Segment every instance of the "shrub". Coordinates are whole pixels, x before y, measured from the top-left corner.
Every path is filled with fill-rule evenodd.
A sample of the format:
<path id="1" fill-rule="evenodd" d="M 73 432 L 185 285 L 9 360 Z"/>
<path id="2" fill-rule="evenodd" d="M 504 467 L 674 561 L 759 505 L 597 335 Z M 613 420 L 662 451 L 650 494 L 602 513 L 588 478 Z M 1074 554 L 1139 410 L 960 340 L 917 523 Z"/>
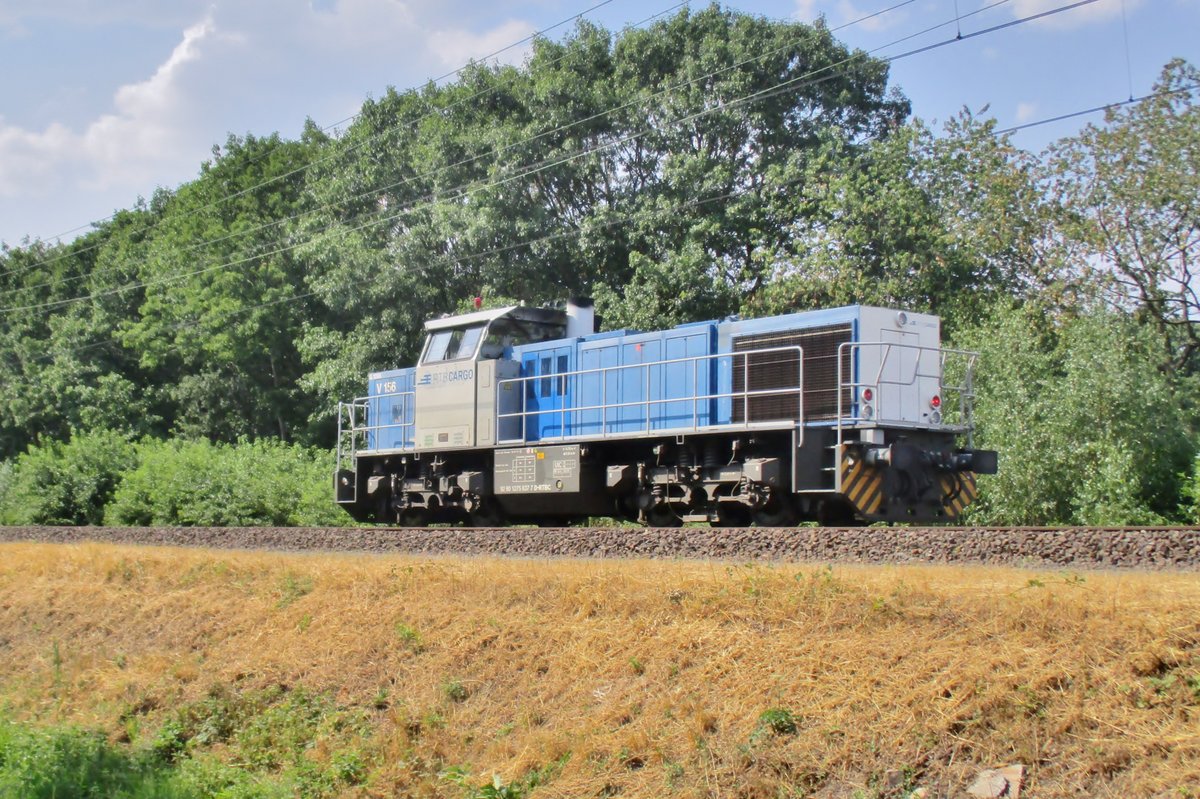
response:
<path id="1" fill-rule="evenodd" d="M 126 471 L 134 467 L 137 457 L 135 446 L 120 434 L 108 430 L 84 434 L 74 433 L 68 442 L 51 441 L 32 445 L 0 472 L 0 523 L 17 525 L 77 525 L 100 524 L 104 517 L 104 510 Z"/>
<path id="2" fill-rule="evenodd" d="M 772 708 L 763 712 L 759 718 L 759 729 L 768 730 L 777 735 L 792 735 L 797 733 L 798 727 L 796 718 L 790 710 L 783 708 Z"/>
<path id="3" fill-rule="evenodd" d="M 989 322 L 959 335 L 957 345 L 981 351 L 976 388 L 977 444 L 1000 452 L 1000 474 L 980 478 L 980 500 L 970 511 L 972 521 L 996 524 L 1135 524 L 1160 522 L 1177 514 L 1181 492 L 1179 473 L 1185 470 L 1192 454 L 1180 388 L 1156 366 L 1158 354 L 1152 333 L 1130 318 L 1107 312 L 1056 319 L 1033 308 L 998 309 Z"/>
<path id="4" fill-rule="evenodd" d="M 104 517 L 108 524 L 205 526 L 292 525 L 330 525 L 344 520 L 331 499 L 330 477 L 332 470 L 329 453 L 269 440 L 241 441 L 235 445 L 215 444 L 205 441 L 145 441 L 139 445 L 140 464 L 122 480 Z"/>
<path id="5" fill-rule="evenodd" d="M 56 797 L 104 796 L 113 799 L 167 799 L 202 796 L 186 787 L 166 768 L 154 760 L 111 746 L 101 734 L 70 728 L 30 728 L 0 720 L 0 799 L 36 799 Z"/>

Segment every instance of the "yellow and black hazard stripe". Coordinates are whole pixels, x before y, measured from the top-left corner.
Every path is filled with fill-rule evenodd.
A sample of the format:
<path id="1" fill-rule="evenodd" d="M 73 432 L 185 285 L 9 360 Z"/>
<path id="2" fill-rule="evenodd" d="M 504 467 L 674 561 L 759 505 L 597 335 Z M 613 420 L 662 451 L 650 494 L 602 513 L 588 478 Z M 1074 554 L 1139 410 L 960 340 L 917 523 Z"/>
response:
<path id="1" fill-rule="evenodd" d="M 884 477 L 882 468 L 866 464 L 854 450 L 844 449 L 840 459 L 840 491 L 854 506 L 858 512 L 866 516 L 879 514 L 882 510 L 884 501 Z"/>
<path id="2" fill-rule="evenodd" d="M 948 516 L 957 517 L 970 504 L 974 501 L 977 495 L 976 475 L 972 472 L 966 471 L 941 476 L 940 481 L 942 487 L 943 505 Z"/>
<path id="3" fill-rule="evenodd" d="M 845 447 L 839 460 L 839 489 L 861 515 L 867 517 L 883 515 L 886 511 L 884 487 L 886 467 L 867 464 L 855 448 Z M 976 476 L 972 471 L 942 474 L 936 477 L 941 490 L 941 500 L 946 518 L 955 518 L 977 498 Z"/>

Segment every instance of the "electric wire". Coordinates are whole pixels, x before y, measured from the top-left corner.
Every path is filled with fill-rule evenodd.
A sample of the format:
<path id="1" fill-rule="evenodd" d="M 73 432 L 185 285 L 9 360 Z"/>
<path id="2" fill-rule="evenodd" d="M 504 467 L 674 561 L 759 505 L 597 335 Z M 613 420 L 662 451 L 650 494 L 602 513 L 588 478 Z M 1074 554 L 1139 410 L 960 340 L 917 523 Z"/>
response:
<path id="1" fill-rule="evenodd" d="M 31 310 L 58 307 L 136 289 L 171 283 L 198 275 L 243 264 L 258 258 L 271 257 L 307 244 L 313 244 L 327 234 L 328 228 L 305 241 L 291 244 L 266 252 L 184 273 L 147 281 L 137 282 L 78 297 L 24 306 L 0 308 L 4 312 Z M 580 158 L 610 149 L 643 136 L 657 129 L 651 126 L 637 133 L 627 135 L 598 147 L 585 150 L 505 177 L 496 181 L 466 189 L 441 201 L 452 201 L 475 191 L 496 187 Z M 1073 3 L 976 31 L 963 36 L 948 39 L 883 59 L 888 63 L 989 33 L 1068 11 L 1097 2 L 1097 0 L 1080 0 Z M 738 106 L 751 101 L 776 94 L 806 79 L 806 74 L 753 93 L 672 120 L 664 124 L 686 123 L 715 112 Z M 396 213 L 337 232 L 346 235 L 386 222 L 392 221 L 420 209 L 423 204 L 419 203 Z M 945 27 L 951 21 L 934 27 Z M 1002 0 L 983 10 L 1006 1 Z M 829 76 L 819 80 L 829 80 Z"/>
<path id="2" fill-rule="evenodd" d="M 518 141 L 490 153 L 482 153 L 394 183 L 369 189 L 352 196 L 334 200 L 318 207 L 251 228 L 239 230 L 214 239 L 198 242 L 185 248 L 184 253 L 233 238 L 252 234 L 341 204 L 350 202 L 489 157 L 497 155 L 555 134 L 662 96 L 671 91 L 701 82 L 724 72 L 781 52 L 792 45 L 788 44 L 696 78 L 669 86 L 652 94 Z M 398 123 L 387 126 L 355 144 L 309 163 L 300 168 L 264 181 L 244 191 L 252 191 L 334 159 L 342 157 L 379 138 L 397 127 Z M 426 119 L 470 102 L 496 89 L 488 87 L 443 109 L 434 109 L 411 122 L 414 127 Z M 903 0 L 893 5 L 830 29 L 832 33 L 873 18 L 916 1 Z M 85 279 L 92 275 L 101 274 L 106 270 L 97 270 L 85 275 L 59 279 L 42 284 L 0 291 L 0 296 L 34 288 Z M 62 254 L 0 276 L 28 270 L 103 246 L 101 241 L 79 252 Z M 687 4 L 685 0 L 630 27 L 637 27 Z M 921 35 L 942 26 L 933 26 L 891 44 Z M 197 210 L 197 213 L 222 202 L 218 200 Z M 1000 0 L 981 11 L 1010 1 Z M 849 58 L 826 67 L 831 67 L 854 60 Z M 566 55 L 551 61 L 551 65 L 563 59 Z"/>
<path id="3" fill-rule="evenodd" d="M 531 41 L 544 34 L 611 3 L 616 0 L 602 0 L 594 5 L 560 21 L 530 34 L 512 43 L 479 58 L 473 58 L 466 64 L 442 75 L 425 81 L 426 84 L 431 83 L 436 84 L 445 79 L 459 74 L 474 64 L 483 63 L 509 50 Z M 62 233 L 47 237 L 38 237 L 42 239 L 57 239 L 74 232 L 80 231 L 116 217 L 121 212 L 118 211 L 94 221 L 80 225 Z M 362 113 L 359 112 L 320 129 L 327 132 L 346 122 L 355 120 Z M 240 192 L 213 202 L 218 205 L 245 192 Z M 266 157 L 271 153 L 264 153 L 249 163 L 253 163 Z M 256 187 L 252 187 L 243 191 L 253 191 Z"/>
<path id="4" fill-rule="evenodd" d="M 792 42 L 697 77 L 669 85 L 653 93 L 519 140 L 498 149 L 468 157 L 423 173 L 409 176 L 397 182 L 370 188 L 351 196 L 338 198 L 322 205 L 256 226 L 235 231 L 222 236 L 188 245 L 181 252 L 190 252 L 209 245 L 260 232 L 285 223 L 303 218 L 338 205 L 352 202 L 488 158 L 495 157 L 545 138 L 668 95 L 672 92 L 697 84 L 750 63 L 776 55 L 792 47 Z M 0 290 L 0 296 L 52 285 L 83 280 L 122 267 L 114 267 L 107 270 L 94 270 L 88 273 L 6 290 Z M 915 0 L 904 0 L 831 29 L 832 33 L 866 21 L 915 2 Z M 793 80 L 804 79 L 858 60 L 857 53 L 799 76 Z M 949 25 L 950 20 L 902 37 L 869 52 L 873 53 Z M 997 0 L 992 3 L 964 16 L 974 16 L 1011 1 Z M 336 153 L 305 166 L 309 168 L 345 153 Z M 374 139 L 392 129 L 395 125 L 390 125 L 368 138 Z M 470 184 L 462 184 L 442 191 L 457 191 Z M 639 23 L 639 25 L 673 10 L 669 9 Z M 465 102 L 491 90 L 487 89 L 470 96 Z M 27 271 L 39 265 L 34 264 L 13 272 Z M 413 124 L 417 124 L 427 118 L 428 114 L 417 119 Z M 78 253 L 66 253 L 59 258 Z M 49 263 L 56 259 L 49 259 L 41 263 Z M 272 181 L 264 181 L 260 186 L 266 185 Z M 362 146 L 363 141 L 353 146 Z"/>
<path id="5" fill-rule="evenodd" d="M 194 215 L 218 206 L 227 201 L 304 172 L 317 166 L 347 155 L 398 128 L 403 120 L 398 120 L 358 142 L 307 163 L 302 166 L 210 202 L 190 213 Z M 319 207 L 252 228 L 239 230 L 222 236 L 188 245 L 182 252 L 188 252 L 233 238 L 252 234 L 300 217 L 389 188 L 368 190 L 352 197 L 338 199 Z M 483 89 L 441 108 L 431 109 L 419 117 L 406 123 L 414 128 L 424 121 L 470 103 L 487 94 L 497 91 L 500 86 L 494 85 Z M 0 277 L 22 273 L 66 258 L 78 256 L 102 247 L 105 242 L 99 241 L 82 249 L 62 253 L 13 270 L 0 273 Z M 683 0 L 622 29 L 623 32 L 635 29 L 689 4 L 691 0 Z M 71 278 L 65 278 L 16 290 L 28 289 L 85 279 L 88 275 L 81 275 Z M 140 232 L 148 232 L 158 226 L 161 220 L 151 220 Z M 565 60 L 567 53 L 546 63 L 551 66 Z M 268 152 L 251 159 L 246 165 L 253 164 L 272 153 Z M 15 290 L 0 291 L 0 297 Z M 105 219 L 116 218 L 120 211 Z M 916 0 L 904 0 L 901 6 Z M 103 274 L 104 269 L 89 274 Z M 449 165 L 441 169 L 448 169 L 457 165 Z"/>
<path id="6" fill-rule="evenodd" d="M 436 201 L 454 201 L 474 192 L 503 185 L 598 152 L 602 152 L 646 135 L 657 129 L 652 127 L 622 137 L 598 147 L 588 149 L 554 160 L 548 160 L 528 167 L 523 171 L 489 183 L 469 185 L 451 196 L 438 198 L 435 193 L 400 211 L 338 232 L 346 236 L 385 222 L 394 221 Z M 167 284 L 202 274 L 243 264 L 259 258 L 269 257 L 289 251 L 304 244 L 311 244 L 322 238 L 339 222 L 335 221 L 307 241 L 295 243 L 228 262 L 152 280 L 137 282 L 88 295 L 25 306 L 0 308 L 0 312 L 58 307 L 114 294 L 127 290 Z M 802 75 L 768 88 L 670 121 L 665 124 L 686 123 L 714 112 L 741 105 L 752 100 L 772 96 L 806 79 L 809 75 Z M 962 40 L 1092 3 L 1098 0 L 1082 0 L 1079 2 L 972 33 L 960 39 L 956 38 L 912 50 L 884 59 L 889 62 L 921 53 Z M 828 76 L 815 82 L 829 80 L 833 76 Z"/>
<path id="7" fill-rule="evenodd" d="M 1126 106 L 1139 104 L 1150 99 L 1184 93 L 1200 89 L 1200 82 L 1168 91 L 1157 91 L 1144 95 L 1059 115 L 1030 122 L 1018 124 L 994 131 L 994 135 L 1003 135 L 1039 126 Z"/>
<path id="8" fill-rule="evenodd" d="M 632 212 L 607 219 L 597 224 L 596 228 L 610 228 L 646 215 L 661 216 L 676 213 L 700 206 L 731 199 L 750 194 L 754 187 L 728 192 L 720 195 L 685 201 L 668 207 Z M 531 239 L 460 256 L 455 259 L 456 263 L 464 263 L 515 250 L 539 245 L 547 242 L 581 235 L 579 230 L 565 230 Z M 302 300 L 323 293 L 317 289 L 241 308 L 227 313 L 224 318 L 228 319 L 263 308 Z M 33 362 L 51 363 L 63 354 L 78 354 L 92 349 L 123 343 L 124 338 L 112 338 L 35 358 Z M 195 326 L 198 320 L 190 319 L 167 327 L 164 332 L 174 332 Z M 799 182 L 800 177 L 779 183 L 774 189 L 782 189 Z M 166 353 L 179 348 L 183 344 L 177 344 L 160 351 Z M 348 278 L 341 287 L 352 288 L 352 280 Z"/>

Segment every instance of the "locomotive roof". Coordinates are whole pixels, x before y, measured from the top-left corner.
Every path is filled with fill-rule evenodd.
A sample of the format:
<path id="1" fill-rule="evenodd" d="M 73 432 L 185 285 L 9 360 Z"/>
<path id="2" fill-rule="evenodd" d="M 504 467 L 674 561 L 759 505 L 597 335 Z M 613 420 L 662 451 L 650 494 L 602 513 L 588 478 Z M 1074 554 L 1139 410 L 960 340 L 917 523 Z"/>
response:
<path id="1" fill-rule="evenodd" d="M 425 330 L 430 331 L 459 328 L 490 322 L 502 318 L 511 318 L 523 321 L 564 324 L 565 320 L 565 312 L 559 310 L 521 306 L 509 306 L 452 316 L 447 316 L 425 322 Z"/>

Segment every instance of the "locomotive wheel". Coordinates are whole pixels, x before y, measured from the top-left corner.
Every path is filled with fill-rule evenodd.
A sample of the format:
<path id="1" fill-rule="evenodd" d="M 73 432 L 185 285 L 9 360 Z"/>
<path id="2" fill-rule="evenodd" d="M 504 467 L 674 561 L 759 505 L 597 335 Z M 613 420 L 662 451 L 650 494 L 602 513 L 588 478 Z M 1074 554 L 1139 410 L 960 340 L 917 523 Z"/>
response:
<path id="1" fill-rule="evenodd" d="M 669 503 L 664 502 L 652 506 L 645 510 L 645 522 L 648 527 L 676 527 L 681 526 L 682 520 Z"/>
<path id="2" fill-rule="evenodd" d="M 468 514 L 468 524 L 473 527 L 484 528 L 502 526 L 505 522 L 504 513 L 494 500 L 490 498 L 483 498 L 478 508 Z"/>
<path id="3" fill-rule="evenodd" d="M 782 496 L 775 494 L 768 501 L 766 505 L 753 511 L 752 516 L 755 525 L 762 527 L 784 527 L 796 525 L 797 517 L 796 511 L 789 497 Z"/>
<path id="4" fill-rule="evenodd" d="M 398 515 L 391 505 L 391 498 L 389 494 L 384 494 L 376 500 L 375 517 L 376 523 L 387 524 L 395 524 Z"/>
<path id="5" fill-rule="evenodd" d="M 852 505 L 844 499 L 833 498 L 822 500 L 818 508 L 818 521 L 821 526 L 828 527 L 856 527 L 865 526 L 866 522 L 858 518 Z"/>
<path id="6" fill-rule="evenodd" d="M 750 509 L 739 504 L 729 503 L 721 503 L 717 509 L 717 520 L 711 523 L 711 526 L 721 528 L 737 528 L 750 526 L 752 519 Z"/>
<path id="7" fill-rule="evenodd" d="M 397 516 L 396 523 L 401 527 L 414 527 L 412 528 L 426 527 L 429 522 L 429 514 L 424 508 L 410 508 L 400 512 Z"/>

